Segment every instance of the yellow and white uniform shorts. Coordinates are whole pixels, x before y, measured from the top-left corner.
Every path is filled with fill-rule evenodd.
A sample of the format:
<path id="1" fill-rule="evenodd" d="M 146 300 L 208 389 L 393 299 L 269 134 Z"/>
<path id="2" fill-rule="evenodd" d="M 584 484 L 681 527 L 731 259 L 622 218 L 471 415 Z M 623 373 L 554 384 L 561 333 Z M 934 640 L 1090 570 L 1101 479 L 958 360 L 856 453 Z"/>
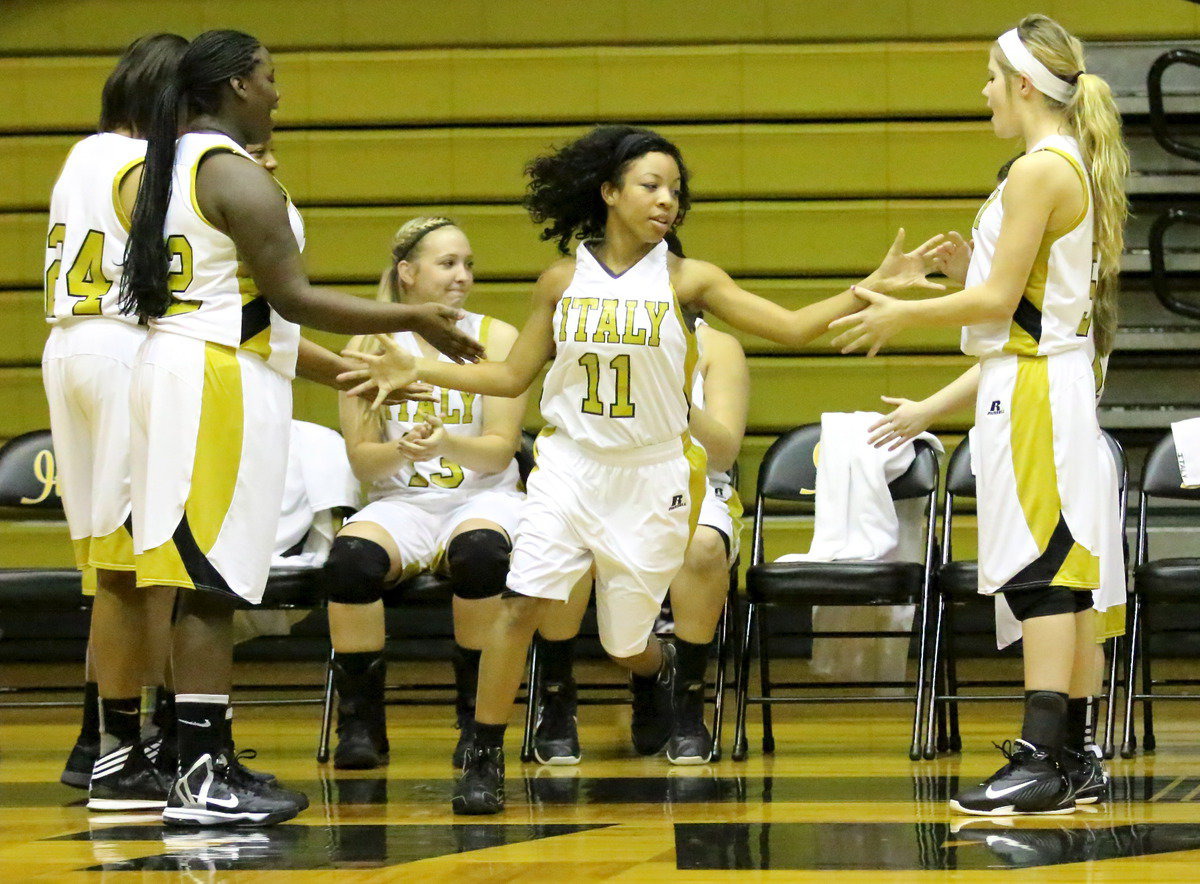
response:
<path id="1" fill-rule="evenodd" d="M 978 484 L 979 592 L 989 594 L 1005 590 L 1053 586 L 1095 592 L 1102 585 L 1102 560 L 1111 567 L 1122 554 L 1116 470 L 1097 422 L 1095 380 L 1090 362 L 1082 349 L 1043 357 L 999 356 L 983 359 L 972 440 L 972 459 Z M 1118 576 L 1110 594 L 1096 593 L 1096 609 L 1102 611 L 1124 604 L 1123 583 Z"/>
<path id="2" fill-rule="evenodd" d="M 288 453 L 292 399 L 290 380 L 271 369 L 263 359 L 247 351 L 163 331 L 150 331 L 133 376 L 132 421 L 134 547 L 138 585 L 162 585 L 212 590 L 256 603 L 261 600 L 269 570 L 281 508 Z"/>
<path id="3" fill-rule="evenodd" d="M 130 388 L 133 368 L 147 333 L 137 326 L 102 316 L 64 320 L 52 328 L 43 352 L 43 378 L 49 406 L 55 466 L 77 567 L 86 572 L 95 568 L 126 571 L 135 569 L 130 531 Z"/>
<path id="4" fill-rule="evenodd" d="M 706 484 L 705 496 L 702 502 L 698 519 L 698 525 L 711 527 L 721 532 L 729 540 L 729 562 L 736 560 L 740 550 L 740 538 L 743 525 L 743 505 L 735 489 L 728 482 L 716 482 L 709 480 Z"/>
<path id="5" fill-rule="evenodd" d="M 683 563 L 685 551 L 698 517 L 705 487 L 705 456 L 702 448 L 685 438 L 629 451 L 607 452 L 584 447 L 559 432 L 542 433 L 536 447 L 536 467 L 528 479 L 526 503 L 521 512 L 508 581 L 508 589 L 521 595 L 566 601 L 575 583 L 594 566 L 597 618 L 601 642 L 608 653 L 622 658 L 643 652 L 668 588 Z"/>
<path id="6" fill-rule="evenodd" d="M 415 494 L 404 498 L 381 499 L 370 503 L 344 523 L 367 522 L 379 525 L 392 539 L 400 553 L 399 560 L 403 567 L 399 580 L 406 580 L 423 571 L 441 569 L 444 552 L 451 537 L 462 524 L 473 519 L 492 522 L 499 526 L 511 540 L 515 537 L 520 511 L 526 497 L 521 492 L 506 490 L 483 490 L 473 494 L 448 496 Z"/>

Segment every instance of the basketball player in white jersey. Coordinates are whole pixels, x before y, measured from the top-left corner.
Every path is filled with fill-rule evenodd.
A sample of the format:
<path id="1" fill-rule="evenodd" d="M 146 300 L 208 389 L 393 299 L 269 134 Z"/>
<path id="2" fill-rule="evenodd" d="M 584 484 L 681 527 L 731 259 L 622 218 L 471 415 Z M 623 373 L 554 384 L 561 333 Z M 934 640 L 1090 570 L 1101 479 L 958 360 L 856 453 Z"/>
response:
<path id="1" fill-rule="evenodd" d="M 88 679 L 85 685 L 83 725 L 60 778 L 65 784 L 89 789 L 89 810 L 161 809 L 169 783 L 149 768 L 173 778 L 175 765 L 173 725 L 161 712 L 170 708 L 170 692 L 159 686 L 155 723 L 165 730 L 139 727 L 142 686 L 163 684 L 174 593 L 135 587 L 130 529 L 130 441 L 129 390 L 132 366 L 146 329 L 117 306 L 129 221 L 147 143 L 140 136 L 149 124 L 156 97 L 171 78 L 188 41 L 176 35 L 158 34 L 138 39 L 126 50 L 102 90 L 100 132 L 74 145 L 52 192 L 46 260 L 47 316 L 51 329 L 42 361 L 64 507 L 85 586 L 99 583 L 89 638 Z M 332 387 L 344 363 L 338 356 L 310 342 L 302 342 L 297 374 Z M 265 167 L 272 172 L 275 162 L 268 145 L 260 146 Z"/>
<path id="2" fill-rule="evenodd" d="M 950 804 L 954 810 L 969 814 L 1068 813 L 1103 796 L 1106 779 L 1095 753 L 1085 751 L 1087 699 L 1096 689 L 1097 631 L 1117 634 L 1122 627 L 1108 623 L 1124 602 L 1101 591 L 1101 567 L 1120 560 L 1121 538 L 1115 467 L 1100 433 L 1095 406 L 1101 378 L 1093 356 L 1108 357 L 1116 331 L 1115 299 L 1126 207 L 1124 180 L 1129 164 L 1109 86 L 1086 71 L 1080 43 L 1052 19 L 1032 15 L 1001 36 L 991 50 L 985 94 L 998 136 L 1023 140 L 1025 152 L 977 215 L 963 292 L 906 304 L 865 291 L 871 307 L 832 325 L 846 328 L 835 342 L 845 352 L 865 346 L 873 354 L 900 329 L 921 325 L 963 325 L 963 351 L 980 358 L 980 364 L 916 409 L 907 403 L 880 425 L 880 443 L 909 435 L 916 426 L 975 401 L 973 444 L 978 496 L 980 593 L 1001 593 L 1023 627 L 1026 701 L 1021 737 L 1005 752 L 1006 764 L 983 784 L 961 792 Z M 943 258 L 961 272 L 967 249 L 961 238 L 949 241 Z M 1108 610 L 1102 619 L 1093 609 L 1093 594 Z"/>
<path id="3" fill-rule="evenodd" d="M 359 397 L 340 397 L 341 425 L 352 467 L 367 490 L 368 505 L 349 519 L 337 536 L 325 567 L 334 679 L 338 697 L 338 742 L 334 757 L 335 768 L 375 768 L 385 763 L 388 751 L 384 697 L 385 678 L 383 593 L 388 587 L 428 569 L 447 575 L 453 592 L 454 664 L 459 742 L 454 761 L 459 768 L 471 734 L 480 652 L 500 609 L 522 495 L 514 455 L 520 445 L 526 397 L 499 398 L 439 389 L 433 402 L 407 402 L 378 413 Z M 393 239 L 390 262 L 380 282 L 379 300 L 411 304 L 436 303 L 463 309 L 473 284 L 473 254 L 466 234 L 447 217 L 417 217 L 404 224 Z M 488 316 L 467 312 L 458 327 L 483 344 L 494 358 L 505 358 L 517 334 L 512 326 Z M 414 355 L 438 358 L 435 350 L 411 333 L 397 333 L 391 339 Z"/>
<path id="4" fill-rule="evenodd" d="M 634 718 L 645 725 L 633 733 L 635 751 L 652 755 L 665 745 L 667 758 L 672 764 L 693 765 L 710 761 L 714 745 L 704 720 L 704 677 L 710 646 L 728 594 L 730 565 L 737 558 L 742 522 L 742 505 L 730 477 L 745 429 L 749 392 L 749 375 L 745 355 L 735 337 L 716 330 L 696 316 L 690 316 L 699 353 L 689 415 L 689 433 L 705 450 L 707 462 L 706 488 L 695 530 L 690 538 L 682 567 L 669 587 L 675 650 L 678 659 L 673 718 L 656 719 L 635 709 Z M 575 639 L 591 593 L 592 581 L 590 573 L 572 592 L 568 605 L 547 612 L 539 629 L 539 658 L 543 704 L 539 709 L 533 745 L 534 756 L 540 763 L 558 765 L 579 763 L 580 751 L 576 720 L 576 692 L 572 669 Z M 644 698 L 635 692 L 635 703 Z"/>
<path id="5" fill-rule="evenodd" d="M 81 732 L 61 778 L 70 785 L 90 789 L 90 809 L 118 810 L 162 807 L 166 792 L 165 776 L 150 763 L 153 747 L 140 741 L 140 698 L 145 671 L 161 672 L 174 593 L 136 589 L 130 522 L 129 390 L 132 368 L 146 333 L 135 319 L 119 312 L 117 299 L 129 221 L 118 195 L 130 172 L 142 163 L 146 142 L 134 136 L 148 124 L 154 96 L 171 77 L 188 41 L 175 34 L 155 34 L 131 43 L 107 80 L 102 93 L 100 131 L 73 146 L 52 191 L 45 266 L 47 320 L 51 327 L 42 362 L 62 498 L 77 565 L 95 589 L 89 644 L 89 664 L 96 676 L 85 688 L 84 731 L 92 721 L 100 737 L 87 741 Z"/>
<path id="6" fill-rule="evenodd" d="M 594 567 L 600 637 L 606 651 L 634 674 L 634 689 L 654 697 L 638 706 L 651 719 L 670 719 L 675 669 L 673 647 L 652 636 L 653 623 L 672 579 L 678 571 L 704 495 L 704 453 L 688 436 L 689 397 L 697 355 L 693 336 L 682 320 L 682 310 L 707 311 L 736 327 L 796 347 L 823 333 L 831 320 L 862 306 L 849 291 L 793 312 L 746 292 L 715 265 L 670 254 L 668 239 L 689 207 L 688 175 L 677 147 L 654 132 L 627 126 L 603 126 L 529 165 L 528 210 L 565 255 L 573 238 L 583 240 L 575 252 L 544 271 L 535 288 L 531 315 L 506 361 L 458 366 L 420 359 L 385 341 L 385 355 L 364 358 L 384 392 L 390 383 L 418 379 L 485 395 L 514 396 L 525 391 L 548 362 L 540 407 L 549 427 L 541 435 L 514 548 L 504 612 L 481 660 L 475 734 L 452 802 L 457 813 L 497 813 L 503 806 L 503 736 L 532 636 L 549 605 L 566 601 L 579 578 Z M 921 283 L 934 240 L 905 256 L 898 241 L 872 277 L 890 290 Z M 635 731 L 650 723 L 634 721 Z"/>
<path id="7" fill-rule="evenodd" d="M 475 358 L 480 348 L 455 327 L 459 311 L 439 305 L 383 305 L 311 287 L 301 265 L 303 231 L 299 216 L 278 183 L 245 152 L 244 145 L 269 141 L 278 98 L 270 55 L 254 37 L 233 31 L 210 31 L 197 37 L 180 59 L 176 76 L 156 99 L 126 254 L 121 306 L 151 324 L 133 376 L 133 527 L 138 586 L 182 587 L 174 633 L 173 666 L 177 696 L 179 772 L 162 815 L 168 825 L 266 825 L 292 817 L 306 804 L 303 797 L 245 777 L 232 762 L 222 738 L 231 675 L 232 613 L 236 599 L 256 603 L 263 594 L 281 502 L 300 322 L 342 333 L 415 330 L 457 358 Z M 184 134 L 177 139 L 179 114 L 185 118 Z"/>

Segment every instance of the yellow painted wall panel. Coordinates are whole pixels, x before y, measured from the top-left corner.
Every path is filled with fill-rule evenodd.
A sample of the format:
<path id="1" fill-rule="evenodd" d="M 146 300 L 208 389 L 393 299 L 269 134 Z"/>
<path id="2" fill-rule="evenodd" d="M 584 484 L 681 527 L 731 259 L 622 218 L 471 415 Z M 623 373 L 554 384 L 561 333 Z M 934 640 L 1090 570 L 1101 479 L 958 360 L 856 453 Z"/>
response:
<path id="1" fill-rule="evenodd" d="M 996 167 L 1011 154 L 1011 146 L 994 138 L 987 123 L 728 124 L 660 127 L 663 134 L 677 141 L 692 172 L 694 199 L 828 198 L 938 196 L 983 197 L 990 189 Z M 524 166 L 530 159 L 584 132 L 578 127 L 486 129 L 281 131 L 276 139 L 279 175 L 298 204 L 379 205 L 430 202 L 520 201 L 525 187 Z M 53 183 L 76 137 L 59 135 L 0 137 L 0 164 L 10 185 L 0 193 L 0 208 L 45 210 Z"/>
<path id="2" fill-rule="evenodd" d="M 600 47 L 277 53 L 274 59 L 282 97 L 278 117 L 280 126 L 446 123 L 644 121 L 698 120 L 845 119 L 897 116 L 982 116 L 985 107 L 977 89 L 988 48 L 986 42 L 933 44 L 857 43 L 830 45 L 775 45 Z M 0 105 L 7 109 L 0 123 L 1 131 L 89 131 L 97 119 L 100 88 L 114 61 L 113 56 L 0 58 Z M 836 88 L 815 88 L 835 72 L 854 72 Z"/>
<path id="3" fill-rule="evenodd" d="M 627 44 L 713 42 L 988 39 L 1014 24 L 1031 9 L 1026 0 L 996 0 L 972 4 L 966 13 L 960 0 L 763 0 L 656 0 L 651 6 L 637 0 L 463 0 L 434 6 L 414 0 L 290 0 L 284 15 L 275 3 L 215 0 L 6 0 L 4 21 L 0 27 L 0 53 L 115 52 L 133 38 L 153 30 L 172 30 L 191 36 L 208 27 L 234 27 L 248 31 L 276 49 L 506 45 Z M 1200 32 L 1196 10 L 1184 0 L 1145 0 L 1139 3 L 1115 3 L 1110 0 L 1045 0 L 1036 8 L 1057 18 L 1083 38 L 1196 37 Z M 98 16 L 103 16 L 104 28 L 94 26 Z"/>
<path id="4" fill-rule="evenodd" d="M 789 276 L 860 274 L 874 268 L 899 227 L 906 226 L 913 243 L 950 228 L 966 230 L 979 204 L 975 200 L 892 200 L 708 203 L 695 206 L 680 234 L 689 255 L 712 261 L 734 275 Z M 538 230 L 520 207 L 507 205 L 438 205 L 417 207 L 313 208 L 304 213 L 307 231 L 306 265 L 315 280 L 363 282 L 378 280 L 391 238 L 400 222 L 416 214 L 449 214 L 463 224 L 472 241 L 480 278 L 534 278 L 557 257 L 553 246 L 538 241 Z M 32 287 L 40 284 L 46 220 L 41 213 L 0 214 L 0 287 Z"/>
<path id="5" fill-rule="evenodd" d="M 0 365 L 35 365 L 40 363 L 41 354 L 49 328 L 43 317 L 43 300 L 41 291 L 0 291 L 0 316 L 3 324 L 0 336 Z"/>

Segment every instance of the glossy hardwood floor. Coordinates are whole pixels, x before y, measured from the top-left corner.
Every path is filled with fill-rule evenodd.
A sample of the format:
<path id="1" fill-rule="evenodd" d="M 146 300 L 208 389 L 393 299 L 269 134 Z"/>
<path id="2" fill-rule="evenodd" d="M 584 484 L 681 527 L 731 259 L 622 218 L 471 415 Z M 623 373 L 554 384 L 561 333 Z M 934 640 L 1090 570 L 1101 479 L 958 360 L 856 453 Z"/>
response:
<path id="1" fill-rule="evenodd" d="M 518 726 L 510 727 L 507 813 L 487 819 L 453 817 L 448 803 L 453 777 L 448 758 L 455 736 L 447 707 L 392 707 L 389 712 L 392 755 L 386 770 L 346 774 L 315 763 L 318 706 L 241 706 L 236 716 L 239 744 L 260 752 L 253 764 L 308 792 L 313 806 L 295 820 L 271 829 L 193 832 L 164 830 L 153 815 L 88 814 L 81 793 L 58 784 L 59 771 L 79 724 L 74 709 L 3 710 L 0 720 L 0 872 L 7 882 L 39 880 L 122 881 L 575 881 L 693 881 L 752 880 L 1133 882 L 1200 881 L 1200 709 L 1192 703 L 1159 704 L 1158 752 L 1111 764 L 1114 798 L 1109 804 L 1067 817 L 992 820 L 953 817 L 945 802 L 960 784 L 986 776 L 1002 761 L 990 740 L 1011 736 L 1018 712 L 1013 704 L 974 705 L 963 710 L 965 754 L 917 764 L 907 760 L 907 707 L 890 704 L 790 707 L 778 711 L 777 750 L 772 758 L 757 751 L 758 717 L 751 712 L 751 759 L 738 764 L 726 759 L 702 768 L 670 768 L 663 759 L 638 759 L 628 747 L 628 709 L 588 705 L 581 710 L 582 764 L 575 768 L 542 768 L 517 761 Z"/>

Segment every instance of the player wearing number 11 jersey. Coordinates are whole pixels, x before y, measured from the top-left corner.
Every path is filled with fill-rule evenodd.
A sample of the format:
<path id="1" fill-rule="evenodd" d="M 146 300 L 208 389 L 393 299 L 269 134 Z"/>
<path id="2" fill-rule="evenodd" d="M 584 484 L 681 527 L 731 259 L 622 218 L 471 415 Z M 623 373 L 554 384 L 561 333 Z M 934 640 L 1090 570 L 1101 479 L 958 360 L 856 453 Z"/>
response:
<path id="1" fill-rule="evenodd" d="M 497 813 L 504 805 L 502 736 L 519 683 L 529 642 L 553 603 L 566 601 L 576 580 L 594 569 L 600 639 L 607 652 L 635 677 L 635 744 L 650 754 L 661 747 L 670 731 L 672 685 L 676 674 L 674 648 L 653 636 L 652 625 L 672 579 L 680 567 L 705 489 L 704 454 L 688 437 L 689 400 L 696 360 L 695 341 L 682 320 L 682 309 L 705 310 L 740 329 L 796 347 L 823 333 L 831 320 L 860 308 L 857 298 L 848 291 L 792 312 L 745 291 L 717 266 L 672 253 L 673 232 L 689 208 L 688 176 L 678 147 L 654 132 L 629 126 L 603 126 L 529 165 L 530 184 L 525 206 L 565 256 L 572 240 L 580 240 L 577 250 L 542 274 L 535 289 L 531 314 L 506 360 L 461 367 L 412 356 L 391 342 L 382 356 L 361 355 L 368 367 L 355 375 L 373 375 L 382 388 L 416 379 L 485 395 L 514 397 L 525 391 L 549 361 L 541 404 L 548 426 L 540 438 L 514 545 L 503 614 L 481 658 L 474 735 L 452 803 L 457 814 Z M 908 256 L 896 246 L 871 279 L 893 289 L 921 283 L 932 241 Z"/>

